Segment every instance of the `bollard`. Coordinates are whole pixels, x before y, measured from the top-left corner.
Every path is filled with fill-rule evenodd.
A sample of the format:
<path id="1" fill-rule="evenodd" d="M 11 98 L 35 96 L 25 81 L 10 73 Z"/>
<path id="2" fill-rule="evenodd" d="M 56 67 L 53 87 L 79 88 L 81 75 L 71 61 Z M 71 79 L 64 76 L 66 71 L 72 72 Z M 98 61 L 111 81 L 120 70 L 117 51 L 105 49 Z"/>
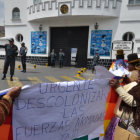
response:
<path id="1" fill-rule="evenodd" d="M 34 64 L 34 69 L 36 69 L 36 64 Z"/>
<path id="2" fill-rule="evenodd" d="M 48 67 L 48 63 L 46 63 L 47 68 Z"/>
<path id="3" fill-rule="evenodd" d="M 81 73 L 85 72 L 84 71 L 82 67 L 81 69 Z"/>
<path id="4" fill-rule="evenodd" d="M 20 64 L 19 66 L 18 64 L 18 70 L 22 69 L 21 68 Z"/>
<path id="5" fill-rule="evenodd" d="M 78 71 L 77 77 L 78 76 L 79 77 L 81 73 L 81 71 Z"/>
<path id="6" fill-rule="evenodd" d="M 86 68 L 84 68 L 84 72 L 86 72 Z"/>

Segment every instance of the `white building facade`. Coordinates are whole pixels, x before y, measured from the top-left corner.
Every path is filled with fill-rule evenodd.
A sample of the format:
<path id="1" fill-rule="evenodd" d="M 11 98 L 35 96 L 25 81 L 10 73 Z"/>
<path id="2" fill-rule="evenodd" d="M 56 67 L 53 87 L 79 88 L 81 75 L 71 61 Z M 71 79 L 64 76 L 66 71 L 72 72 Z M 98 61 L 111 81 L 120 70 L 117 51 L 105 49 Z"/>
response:
<path id="1" fill-rule="evenodd" d="M 66 64 L 69 64 L 71 60 L 72 50 L 76 50 L 78 55 L 79 61 L 79 66 L 85 65 L 89 59 L 93 58 L 93 54 L 94 56 L 97 51 L 100 55 L 101 59 L 105 60 L 109 60 L 115 57 L 115 51 L 112 51 L 112 42 L 116 40 L 131 41 L 133 42 L 133 49 L 125 52 L 127 54 L 133 52 L 140 53 L 140 36 L 139 32 L 140 20 L 140 0 L 23 0 L 4 0 L 5 6 L 5 34 L 6 38 L 13 37 L 15 40 L 15 44 L 20 48 L 21 42 L 25 42 L 28 52 L 27 56 L 31 57 L 48 58 L 50 53 L 52 49 L 56 49 L 55 50 L 58 55 L 59 49 L 63 49 L 65 54 Z M 2 51 L 0 55 L 3 55 Z"/>

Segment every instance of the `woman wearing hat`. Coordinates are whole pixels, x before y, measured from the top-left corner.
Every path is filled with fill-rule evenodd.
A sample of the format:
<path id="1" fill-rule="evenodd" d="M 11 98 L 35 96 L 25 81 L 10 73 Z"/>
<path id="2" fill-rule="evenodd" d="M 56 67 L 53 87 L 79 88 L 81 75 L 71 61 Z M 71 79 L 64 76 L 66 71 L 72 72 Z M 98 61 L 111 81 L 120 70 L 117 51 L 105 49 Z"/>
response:
<path id="1" fill-rule="evenodd" d="M 139 63 L 140 59 L 138 59 L 138 55 L 135 53 L 132 54 L 130 54 L 127 56 L 128 60 L 128 69 L 130 73 L 129 80 L 130 78 L 130 82 L 137 81 L 138 79 L 138 70 L 134 67 Z"/>
<path id="2" fill-rule="evenodd" d="M 112 63 L 111 67 L 110 67 L 109 71 L 114 71 L 119 69 L 119 67 L 123 67 L 126 68 L 127 66 L 127 64 L 125 60 L 124 59 L 124 55 L 125 55 L 123 50 L 121 49 L 119 50 L 117 50 L 116 57 L 116 61 Z"/>
<path id="3" fill-rule="evenodd" d="M 137 82 L 132 82 L 122 87 L 119 82 L 118 80 L 114 79 L 110 80 L 110 86 L 114 87 L 119 96 L 116 107 L 114 112 L 115 112 L 117 118 L 119 119 L 124 111 L 123 117 L 122 115 L 123 119 L 124 120 L 128 120 L 130 115 L 130 117 L 131 123 L 129 127 L 128 126 L 128 130 L 135 134 L 135 135 L 140 136 L 140 63 L 138 63 L 135 67 L 136 70 L 138 70 L 138 73 Z M 114 140 L 114 137 L 108 138 L 110 136 L 106 135 L 105 138 L 107 140 Z M 112 133 L 113 135 L 115 134 L 113 133 Z M 115 125 L 114 128 L 116 127 Z M 115 133 L 115 128 L 114 131 Z M 133 104 L 133 108 L 132 106 Z"/>

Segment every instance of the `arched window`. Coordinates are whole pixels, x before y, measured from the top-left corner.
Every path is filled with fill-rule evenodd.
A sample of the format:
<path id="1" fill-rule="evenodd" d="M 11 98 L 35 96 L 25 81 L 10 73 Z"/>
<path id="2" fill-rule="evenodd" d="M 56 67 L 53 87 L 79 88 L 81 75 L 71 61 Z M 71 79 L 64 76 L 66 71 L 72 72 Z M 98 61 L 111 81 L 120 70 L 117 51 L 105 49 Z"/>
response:
<path id="1" fill-rule="evenodd" d="M 20 12 L 19 7 L 18 9 L 17 7 L 13 9 L 12 14 L 12 19 L 20 19 Z"/>
<path id="2" fill-rule="evenodd" d="M 123 36 L 123 38 L 122 36 L 123 41 L 132 41 L 134 38 L 134 34 L 131 32 L 126 32 Z"/>
<path id="3" fill-rule="evenodd" d="M 17 42 L 22 42 L 23 40 L 23 35 L 21 34 L 17 34 L 16 37 L 15 37 Z"/>
<path id="4" fill-rule="evenodd" d="M 33 4 L 38 4 L 42 1 L 39 0 L 33 0 Z"/>
<path id="5" fill-rule="evenodd" d="M 140 0 L 135 0 L 135 4 L 140 4 Z"/>
<path id="6" fill-rule="evenodd" d="M 129 4 L 134 4 L 134 0 L 129 0 Z"/>

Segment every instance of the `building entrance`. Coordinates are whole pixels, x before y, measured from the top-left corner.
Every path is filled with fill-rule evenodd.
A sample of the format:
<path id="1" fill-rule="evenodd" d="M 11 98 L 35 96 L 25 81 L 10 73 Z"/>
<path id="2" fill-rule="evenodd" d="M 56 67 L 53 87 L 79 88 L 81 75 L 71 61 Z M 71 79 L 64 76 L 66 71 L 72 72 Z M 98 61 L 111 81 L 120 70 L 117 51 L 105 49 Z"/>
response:
<path id="1" fill-rule="evenodd" d="M 57 55 L 57 61 L 58 59 L 58 54 L 60 49 L 63 49 L 63 51 L 65 54 L 64 61 L 64 65 L 66 66 L 70 66 L 71 64 L 72 59 L 71 55 L 72 55 L 71 51 L 75 49 L 71 49 L 74 48 L 76 49 L 74 50 L 78 50 L 77 51 L 76 59 L 74 59 L 78 61 L 76 63 L 78 67 L 85 67 L 87 62 L 87 55 L 88 41 L 88 37 L 89 27 L 56 27 L 54 28 L 55 27 L 51 28 L 51 50 L 54 49 Z"/>

